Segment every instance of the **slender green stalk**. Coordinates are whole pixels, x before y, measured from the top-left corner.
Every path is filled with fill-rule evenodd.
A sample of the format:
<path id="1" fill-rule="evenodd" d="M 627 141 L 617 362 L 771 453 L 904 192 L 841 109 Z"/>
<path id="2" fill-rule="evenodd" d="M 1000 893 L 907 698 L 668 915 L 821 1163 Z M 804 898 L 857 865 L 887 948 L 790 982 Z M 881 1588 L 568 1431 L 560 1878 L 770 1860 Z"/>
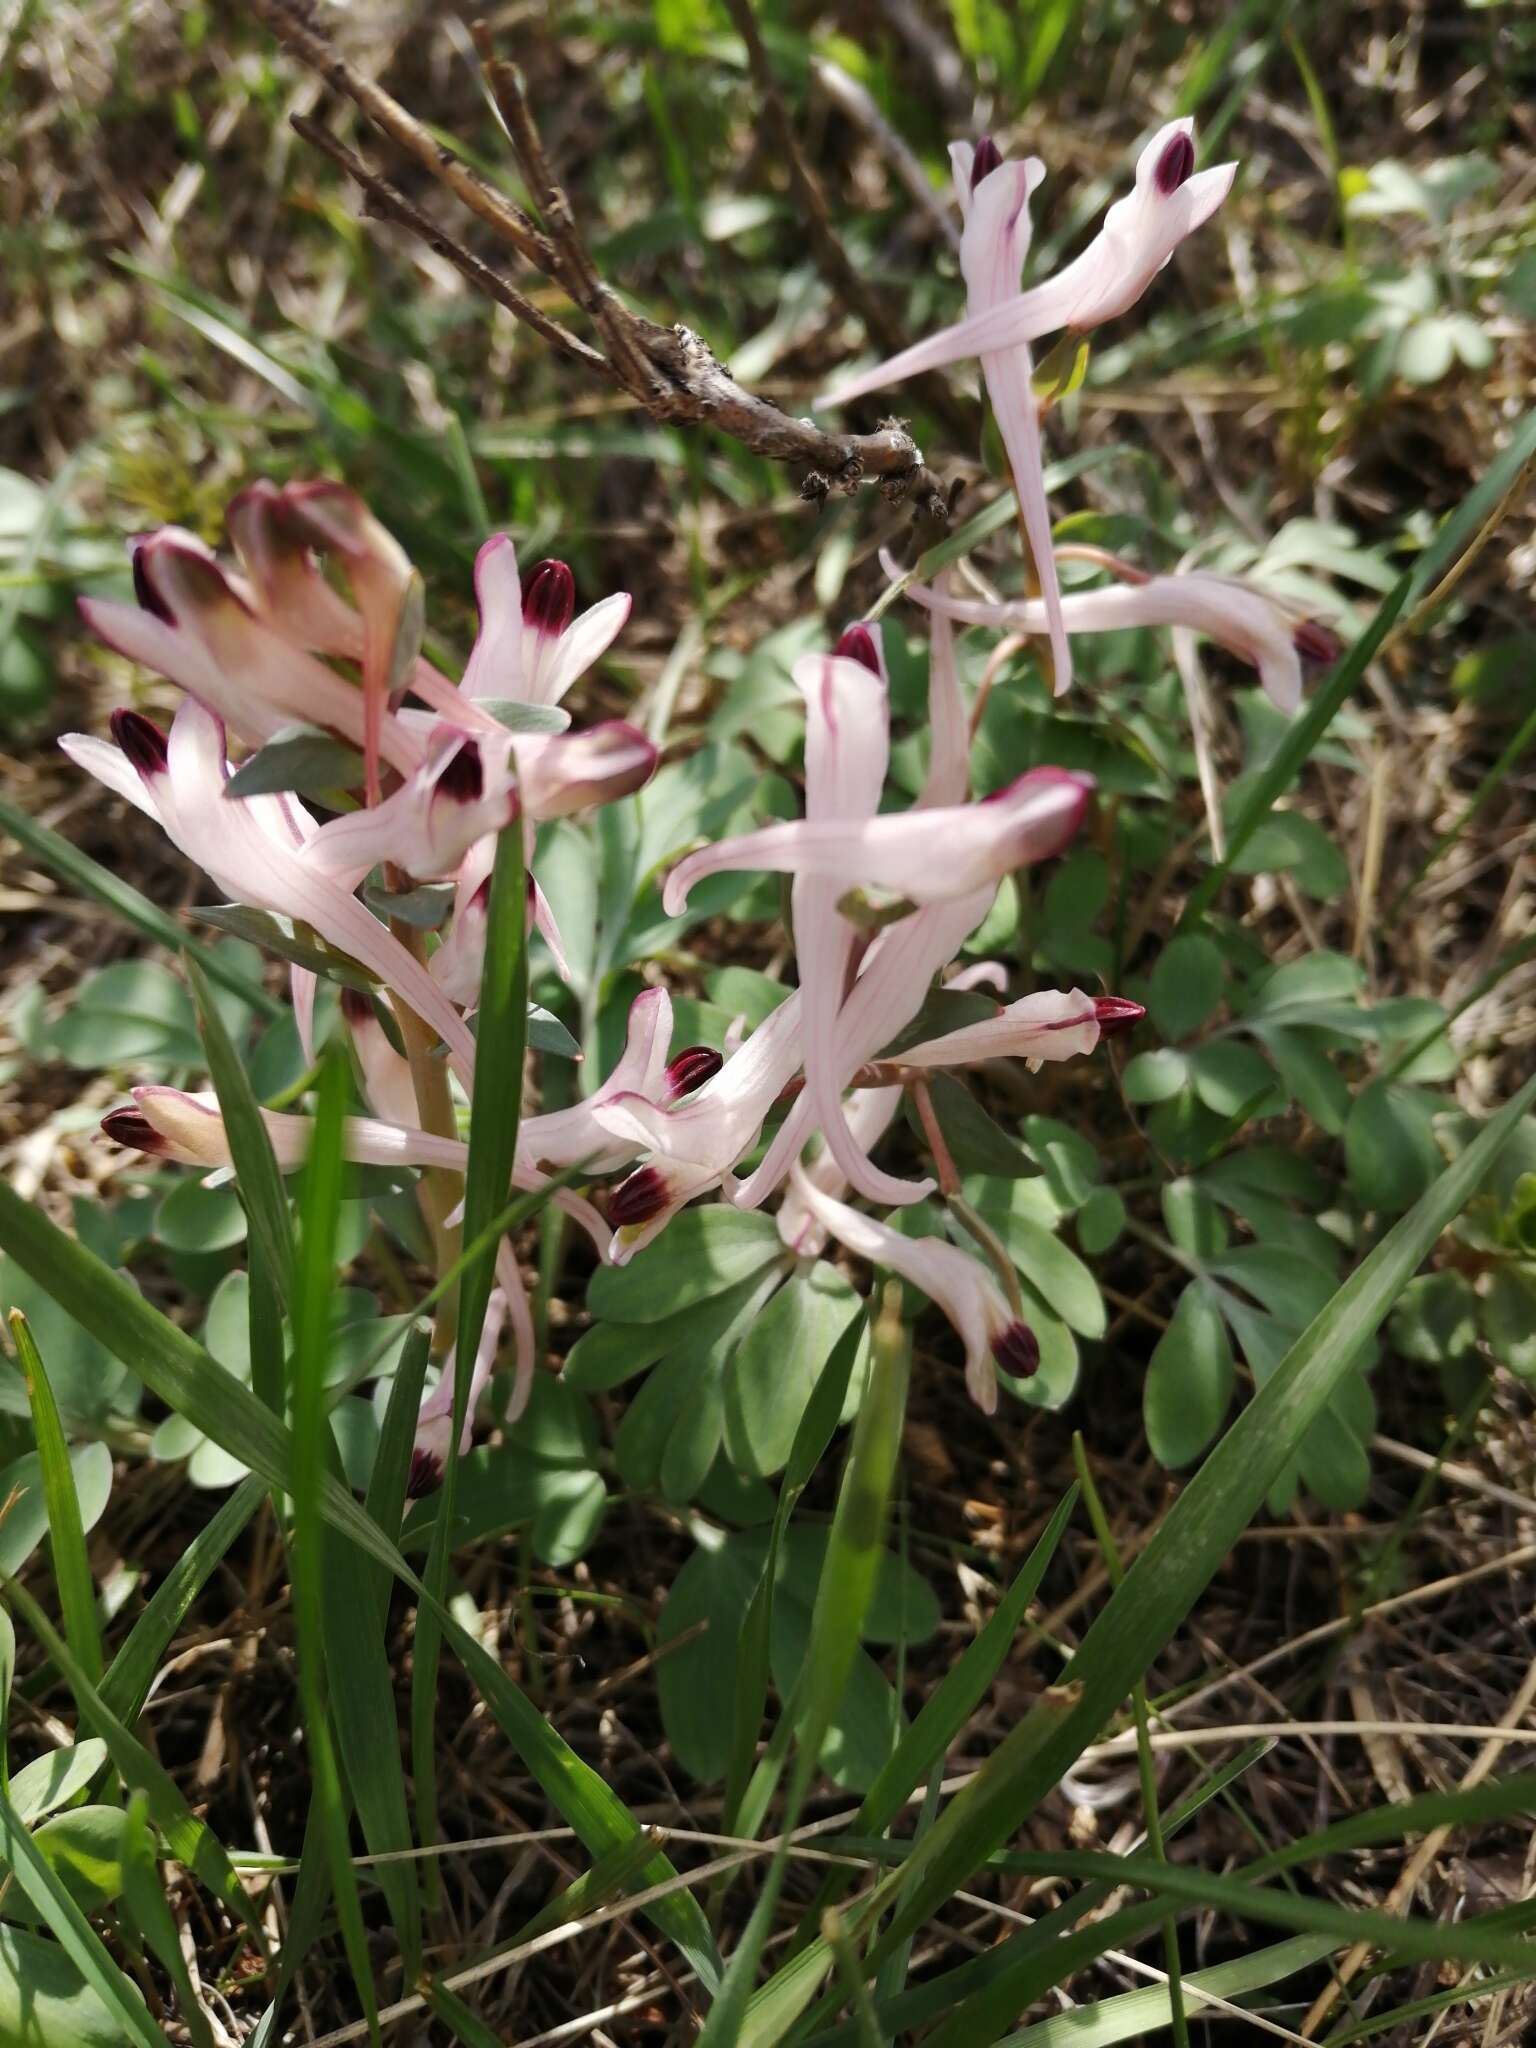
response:
<path id="1" fill-rule="evenodd" d="M 336 1223 L 346 1181 L 342 1140 L 350 1082 L 340 1055 L 333 1051 L 322 1068 L 312 1144 L 308 1157 L 294 1304 L 295 1360 L 293 1415 L 293 1536 L 290 1554 L 293 1602 L 298 1644 L 298 1671 L 314 1797 L 344 1945 L 374 2048 L 380 2043 L 376 1994 L 349 1839 L 348 1808 L 331 1734 L 325 1670 L 324 1576 L 327 1562 L 321 1500 L 328 1467 L 329 1426 L 325 1389 L 330 1344 Z"/>
<path id="2" fill-rule="evenodd" d="M 1133 1683 L 1131 1694 L 1137 1737 L 1138 1768 L 1147 1840 L 1154 1859 L 1167 1863 L 1153 1753 L 1150 1744 L 1147 1688 L 1144 1674 Z M 1086 1508 L 1097 1538 L 1111 1587 L 1118 1588 L 1124 1577 L 1123 1563 L 1095 1483 L 1081 1432 L 1073 1431 L 1073 1457 Z M 1172 2030 L 1179 2048 L 1188 2048 L 1189 2032 L 1182 1992 L 1182 1970 L 1176 1916 L 1171 1915 L 1162 1923 Z"/>

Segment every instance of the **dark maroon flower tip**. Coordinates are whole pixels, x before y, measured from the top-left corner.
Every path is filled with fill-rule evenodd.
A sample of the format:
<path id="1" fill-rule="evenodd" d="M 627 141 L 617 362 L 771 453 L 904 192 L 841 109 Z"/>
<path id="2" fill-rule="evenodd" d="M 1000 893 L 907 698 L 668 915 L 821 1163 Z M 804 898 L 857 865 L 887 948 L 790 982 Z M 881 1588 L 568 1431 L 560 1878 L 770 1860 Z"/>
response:
<path id="1" fill-rule="evenodd" d="M 1093 999 L 1094 1012 L 1102 1036 L 1108 1036 L 1134 1027 L 1146 1014 L 1144 1006 L 1129 999 L 1116 996 L 1102 996 Z"/>
<path id="2" fill-rule="evenodd" d="M 484 776 L 479 746 L 472 740 L 465 740 L 449 758 L 438 777 L 435 794 L 465 804 L 480 802 L 484 793 Z"/>
<path id="3" fill-rule="evenodd" d="M 873 633 L 867 625 L 857 623 L 845 629 L 834 649 L 834 655 L 852 660 L 879 677 L 881 671 L 879 654 Z"/>
<path id="4" fill-rule="evenodd" d="M 525 623 L 544 635 L 559 636 L 570 625 L 575 609 L 574 574 L 565 562 L 547 559 L 535 567 L 524 590 L 523 613 Z"/>
<path id="5" fill-rule="evenodd" d="M 142 542 L 131 545 L 132 582 L 136 599 L 141 608 L 168 625 L 174 626 L 176 622 L 172 611 L 156 586 L 146 564 L 144 548 Z"/>
<path id="6" fill-rule="evenodd" d="M 665 1071 L 669 1101 L 674 1101 L 697 1090 L 721 1070 L 724 1061 L 721 1053 L 707 1046 L 695 1045 L 682 1050 L 670 1061 Z"/>
<path id="7" fill-rule="evenodd" d="M 118 709 L 112 713 L 110 722 L 113 738 L 130 763 L 143 778 L 165 772 L 168 766 L 168 743 L 166 737 L 153 722 L 142 714 L 129 709 Z"/>
<path id="8" fill-rule="evenodd" d="M 372 1001 L 363 990 L 343 984 L 339 992 L 339 1004 L 344 1019 L 350 1027 L 371 1025 L 377 1021 Z"/>
<path id="9" fill-rule="evenodd" d="M 978 141 L 974 149 L 971 179 L 971 186 L 973 193 L 981 182 L 994 171 L 1001 167 L 1004 160 L 1000 151 L 990 135 L 984 135 Z"/>
<path id="10" fill-rule="evenodd" d="M 110 1112 L 101 1119 L 102 1131 L 117 1143 L 127 1148 L 153 1154 L 165 1151 L 166 1141 L 137 1108 L 125 1105 Z"/>
<path id="11" fill-rule="evenodd" d="M 609 1198 L 608 1211 L 610 1221 L 618 1228 L 640 1226 L 652 1220 L 667 1207 L 668 1197 L 666 1182 L 660 1170 L 654 1166 L 646 1166 L 633 1173 L 613 1191 Z"/>
<path id="12" fill-rule="evenodd" d="M 1195 147 L 1188 132 L 1181 131 L 1169 139 L 1160 155 L 1154 170 L 1154 182 L 1158 191 L 1164 196 L 1169 196 L 1185 183 L 1193 173 L 1195 165 Z"/>
<path id="13" fill-rule="evenodd" d="M 1293 642 L 1302 661 L 1309 667 L 1325 668 L 1331 666 L 1339 660 L 1343 650 L 1341 641 L 1327 628 L 1315 620 L 1307 619 L 1297 626 L 1293 636 Z"/>
<path id="14" fill-rule="evenodd" d="M 419 1499 L 436 1490 L 441 1483 L 443 1472 L 443 1461 L 434 1453 L 417 1448 L 412 1451 L 407 1480 L 406 1491 L 408 1498 Z"/>
<path id="15" fill-rule="evenodd" d="M 1018 1377 L 1029 1377 L 1037 1370 L 1040 1362 L 1039 1344 L 1032 1330 L 1023 1321 L 1015 1321 L 993 1338 L 992 1348 L 995 1359 L 1002 1368 Z"/>

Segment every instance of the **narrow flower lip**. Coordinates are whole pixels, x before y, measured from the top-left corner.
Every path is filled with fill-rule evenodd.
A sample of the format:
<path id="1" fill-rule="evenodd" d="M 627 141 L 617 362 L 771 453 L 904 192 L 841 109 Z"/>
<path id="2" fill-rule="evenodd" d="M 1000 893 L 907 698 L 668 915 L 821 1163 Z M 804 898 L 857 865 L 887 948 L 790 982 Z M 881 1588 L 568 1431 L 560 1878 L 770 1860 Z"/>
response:
<path id="1" fill-rule="evenodd" d="M 980 923 L 996 894 L 995 884 L 990 882 L 963 897 L 921 909 L 880 933 L 866 954 L 861 969 L 839 1011 L 836 1029 L 836 1071 L 847 1086 L 859 1069 L 915 1017 L 937 973 L 953 959 L 966 935 Z M 731 1195 L 735 1205 L 754 1208 L 779 1186 L 815 1132 L 814 1112 L 803 1094 L 791 1107 L 758 1164 Z"/>
<path id="2" fill-rule="evenodd" d="M 897 1060 L 903 1067 L 932 1068 L 972 1064 L 994 1058 L 1021 1057 L 1034 1062 L 1063 1060 L 1093 1052 L 1106 1028 L 1095 1000 L 1076 988 L 1069 991 L 1040 990 L 1000 1009 L 996 1015 L 905 1049 Z"/>
<path id="3" fill-rule="evenodd" d="M 627 721 L 604 721 L 577 732 L 517 741 L 516 751 L 522 795 L 529 817 L 540 820 L 558 818 L 631 794 L 648 783 L 659 761 L 659 750 L 646 734 Z"/>
<path id="4" fill-rule="evenodd" d="M 802 873 L 793 880 L 791 907 L 799 963 L 805 1096 L 829 1150 L 846 1179 L 869 1200 L 899 1205 L 920 1199 L 924 1186 L 898 1179 L 876 1167 L 850 1128 L 842 1099 L 843 1079 L 837 1057 L 837 1021 L 852 969 L 854 930 L 839 911 L 840 882 L 823 876 Z M 857 824 L 875 816 L 889 760 L 889 703 L 883 670 L 868 631 L 846 652 L 847 634 L 830 656 L 801 658 L 791 673 L 806 702 L 806 819 L 812 823 Z"/>
<path id="5" fill-rule="evenodd" d="M 138 785 L 174 844 L 232 900 L 301 920 L 404 997 L 446 1044 L 454 1070 L 467 1085 L 474 1069 L 474 1040 L 423 965 L 349 892 L 318 870 L 306 857 L 318 830 L 302 805 L 278 795 L 226 800 L 228 766 L 223 723 L 194 697 L 179 706 L 169 734 L 167 772 L 144 785 L 119 750 L 97 742 L 69 746 L 70 755 L 114 790 Z"/>
<path id="6" fill-rule="evenodd" d="M 967 1385 L 974 1401 L 987 1412 L 995 1410 L 997 1394 L 994 1354 L 999 1343 L 1013 1355 L 1019 1355 L 1017 1333 L 1023 1329 L 990 1273 L 972 1256 L 939 1238 L 912 1238 L 828 1195 L 797 1164 L 790 1178 L 793 1191 L 811 1214 L 835 1239 L 859 1256 L 911 1282 L 932 1300 L 954 1325 L 965 1347 Z"/>
<path id="7" fill-rule="evenodd" d="M 448 726 L 439 727 L 425 765 L 380 803 L 336 817 L 315 831 L 304 852 L 312 869 L 350 891 L 380 861 L 392 861 L 413 878 L 422 880 L 452 875 L 476 843 L 507 828 L 518 815 L 518 789 L 508 770 L 488 767 L 480 740 Z"/>
<path id="8" fill-rule="evenodd" d="M 966 318 L 910 346 L 888 360 L 838 383 L 813 401 L 816 410 L 832 410 L 887 385 L 997 351 L 1030 344 L 1065 326 L 1090 327 L 1130 309 L 1181 241 L 1204 224 L 1228 196 L 1238 167 L 1234 161 L 1191 174 L 1166 191 L 1158 188 L 1159 167 L 1193 162 L 1193 121 L 1187 117 L 1159 129 L 1139 155 L 1134 190 L 1109 208 L 1099 231 L 1080 256 L 1051 277 L 988 308 L 971 307 Z"/>
<path id="9" fill-rule="evenodd" d="M 867 1157 L 894 1119 L 905 1096 L 901 1086 L 853 1089 L 846 1104 L 846 1121 L 853 1141 Z M 824 1225 L 810 1212 L 792 1179 L 785 1191 L 775 1219 L 782 1243 L 798 1257 L 815 1257 L 824 1249 L 829 1235 Z M 820 1191 L 840 1200 L 849 1186 L 832 1152 L 824 1145 L 820 1153 L 800 1169 Z"/>
<path id="10" fill-rule="evenodd" d="M 1219 644 L 1258 671 L 1261 687 L 1279 709 L 1293 716 L 1303 694 L 1302 661 L 1295 642 L 1298 624 L 1293 604 L 1254 582 L 1198 568 L 1149 577 L 1145 582 L 1071 592 L 1062 599 L 1062 617 L 1069 633 L 1108 631 L 1139 627 L 1187 628 Z M 924 609 L 961 623 L 1029 633 L 1045 632 L 1048 620 L 1038 599 L 1012 600 L 997 604 L 953 597 L 937 589 L 909 582 L 903 594 Z"/>
<path id="11" fill-rule="evenodd" d="M 696 883 L 707 874 L 738 869 L 822 876 L 846 889 L 875 887 L 921 905 L 957 899 L 1019 867 L 1061 852 L 1081 827 L 1092 780 L 1062 771 L 1032 771 L 982 803 L 892 814 L 850 822 L 799 821 L 771 826 L 717 843 L 685 858 L 667 875 L 662 902 L 668 916 L 680 916 Z"/>

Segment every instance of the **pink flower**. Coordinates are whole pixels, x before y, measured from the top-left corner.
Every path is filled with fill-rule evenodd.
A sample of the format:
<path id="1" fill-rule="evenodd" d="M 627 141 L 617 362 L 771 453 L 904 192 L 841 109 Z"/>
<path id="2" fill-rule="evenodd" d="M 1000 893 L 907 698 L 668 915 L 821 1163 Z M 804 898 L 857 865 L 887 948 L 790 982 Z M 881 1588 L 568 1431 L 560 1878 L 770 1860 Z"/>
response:
<path id="1" fill-rule="evenodd" d="M 1196 174 L 1192 119 L 1186 118 L 1164 125 L 1138 156 L 1133 192 L 1110 207 L 1098 234 L 1078 258 L 1032 290 L 1004 295 L 987 307 L 972 303 L 966 319 L 906 349 L 886 362 L 841 383 L 818 402 L 831 407 L 917 374 L 994 351 L 1029 344 L 1061 328 L 1084 332 L 1134 306 L 1182 240 L 1208 220 L 1228 194 L 1238 166 L 1232 162 Z M 953 153 L 959 166 L 961 145 Z"/>
<path id="2" fill-rule="evenodd" d="M 1002 1008 L 996 1016 L 902 1050 L 898 1060 L 903 1067 L 933 1068 L 969 1064 L 1000 1057 L 1023 1057 L 1034 1067 L 1045 1061 L 1058 1061 L 1093 1052 L 1105 1030 L 1123 1029 L 1145 1014 L 1141 1006 L 1116 997 L 1092 998 L 1075 989 L 1069 992 L 1039 991 Z"/>
<path id="3" fill-rule="evenodd" d="M 918 905 L 951 901 L 1001 879 L 1016 868 L 1061 852 L 1081 826 L 1092 784 L 1090 778 L 1053 768 L 1032 770 L 981 802 L 847 821 L 804 820 L 772 825 L 691 853 L 669 873 L 662 899 L 668 916 L 680 915 L 693 886 L 706 875 L 737 868 L 825 878 L 841 891 L 877 888 Z"/>
<path id="4" fill-rule="evenodd" d="M 1324 629 L 1300 616 L 1294 606 L 1251 582 L 1206 571 L 1192 570 L 1066 595 L 1061 609 L 1068 633 L 1112 631 L 1161 625 L 1191 631 L 1213 640 L 1257 670 L 1262 688 L 1279 709 L 1294 715 L 1302 699 L 1303 663 L 1338 659 L 1338 645 Z M 1039 600 L 1028 599 L 996 604 L 954 598 L 939 590 L 908 583 L 904 594 L 931 612 L 959 622 L 1029 633 L 1045 632 L 1048 620 Z M 888 573 L 901 573 L 887 558 Z"/>
<path id="5" fill-rule="evenodd" d="M 964 144 L 951 147 L 957 194 L 964 219 L 959 256 L 971 315 L 984 315 L 1016 296 L 1030 239 L 1029 198 L 1045 172 L 1038 158 L 1007 163 L 987 139 L 973 152 Z M 1032 364 L 1027 340 L 1017 338 L 1011 347 L 981 353 L 983 375 L 1013 475 L 1021 519 L 1046 608 L 1057 692 L 1068 689 L 1071 679 L 1071 656 L 1059 613 L 1059 597 L 1049 508 L 1044 485 L 1038 408 L 1032 385 Z"/>
<path id="6" fill-rule="evenodd" d="M 889 713 L 885 682 L 872 636 L 856 628 L 831 656 L 808 656 L 795 664 L 792 677 L 806 700 L 805 797 L 807 822 L 856 824 L 874 818 L 885 778 L 889 752 Z M 836 878 L 802 872 L 794 877 L 791 911 L 798 959 L 806 1098 L 827 1145 L 844 1176 L 869 1199 L 891 1203 L 914 1199 L 908 1185 L 877 1170 L 849 1131 L 842 1106 L 842 1079 L 836 1069 L 836 1024 L 850 976 L 856 932 L 837 907 L 844 888 Z"/>
<path id="7" fill-rule="evenodd" d="M 831 1152 L 824 1146 L 809 1162 L 798 1168 L 789 1181 L 775 1218 L 781 1241 L 800 1258 L 814 1258 L 824 1249 L 829 1234 L 824 1224 L 814 1216 L 798 1188 L 801 1177 L 828 1196 L 841 1197 L 849 1185 Z M 867 1155 L 887 1130 L 902 1103 L 903 1091 L 899 1086 L 854 1090 L 847 1099 L 846 1122 L 854 1143 Z"/>
<path id="8" fill-rule="evenodd" d="M 65 735 L 60 744 L 73 760 L 102 782 L 157 817 L 170 838 L 231 900 L 303 922 L 398 993 L 444 1041 L 459 1077 L 467 1083 L 473 1072 L 474 1042 L 463 1021 L 424 968 L 352 894 L 308 859 L 309 848 L 319 829 L 300 803 L 283 794 L 230 800 L 225 793 L 228 772 L 223 725 L 202 703 L 189 697 L 177 711 L 168 741 L 146 717 L 124 710 L 113 715 L 115 746 L 82 734 Z"/>
<path id="9" fill-rule="evenodd" d="M 779 1005 L 710 1078 L 672 1107 L 655 1103 L 640 1093 L 619 1091 L 591 1100 L 591 1113 L 598 1127 L 623 1144 L 654 1156 L 611 1193 L 608 1208 L 615 1232 L 609 1253 L 614 1263 L 624 1263 L 661 1231 L 679 1207 L 726 1182 L 734 1166 L 753 1145 L 771 1108 L 798 1072 L 801 1062 L 801 997 L 795 993 Z"/>
<path id="10" fill-rule="evenodd" d="M 258 745 L 296 722 L 323 727 L 363 748 L 368 724 L 363 693 L 351 682 L 274 630 L 196 536 L 169 526 L 134 543 L 133 564 L 139 607 L 98 599 L 82 599 L 80 610 L 96 636 L 119 652 L 168 678 L 209 708 L 241 739 Z M 424 757 L 424 741 L 403 724 L 381 714 L 374 733 L 380 758 L 404 776 L 414 772 Z"/>
<path id="11" fill-rule="evenodd" d="M 995 1281 L 976 1259 L 939 1238 L 911 1238 L 842 1203 L 815 1185 L 810 1176 L 796 1166 L 791 1180 L 794 1191 L 814 1219 L 833 1237 L 857 1255 L 911 1282 L 941 1308 L 962 1338 L 966 1355 L 966 1384 L 973 1399 L 986 1413 L 994 1412 L 997 1402 L 996 1366 L 1025 1377 L 1037 1369 L 1040 1349 L 1032 1331 L 1015 1315 Z"/>
<path id="12" fill-rule="evenodd" d="M 481 742 L 449 725 L 438 729 L 424 764 L 391 795 L 371 807 L 344 814 L 319 827 L 307 843 L 306 856 L 314 868 L 350 891 L 378 864 L 391 861 L 417 881 L 451 875 L 475 844 L 507 827 L 519 813 L 516 789 L 506 771 L 488 773 Z"/>
<path id="13" fill-rule="evenodd" d="M 475 589 L 480 612 L 480 629 L 460 686 L 468 699 L 510 700 L 558 706 L 573 683 L 606 652 L 629 617 L 632 601 L 627 592 L 603 600 L 579 616 L 574 615 L 574 578 L 565 562 L 545 561 L 536 566 L 524 589 L 520 582 L 514 545 L 509 535 L 497 534 L 485 542 L 475 560 Z"/>

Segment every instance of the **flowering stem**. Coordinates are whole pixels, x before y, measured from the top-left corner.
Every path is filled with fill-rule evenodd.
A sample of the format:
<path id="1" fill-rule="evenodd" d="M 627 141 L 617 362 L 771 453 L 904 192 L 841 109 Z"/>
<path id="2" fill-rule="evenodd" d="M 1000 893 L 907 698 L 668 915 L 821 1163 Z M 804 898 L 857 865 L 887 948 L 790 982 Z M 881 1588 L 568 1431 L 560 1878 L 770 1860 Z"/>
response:
<path id="1" fill-rule="evenodd" d="M 458 1135 L 446 1061 L 437 1055 L 437 1037 L 409 1005 L 396 995 L 392 1002 L 411 1075 L 421 1130 L 452 1139 Z M 445 1221 L 462 1198 L 462 1177 L 444 1168 L 426 1168 L 418 1185 L 418 1201 L 433 1241 L 436 1271 L 440 1277 L 460 1258 L 462 1229 Z M 433 1355 L 441 1360 L 452 1346 L 458 1321 L 458 1296 L 455 1290 L 445 1298 L 434 1323 Z M 400 920 L 391 920 L 391 930 L 417 959 L 425 957 L 420 933 Z"/>
<path id="2" fill-rule="evenodd" d="M 912 1082 L 910 1091 L 933 1159 L 940 1189 L 948 1201 L 959 1195 L 960 1177 L 935 1113 L 927 1079 Z"/>
<path id="3" fill-rule="evenodd" d="M 969 1203 L 956 1195 L 948 1198 L 948 1208 L 978 1245 L 996 1272 L 1010 1306 L 1019 1321 L 1027 1321 L 1017 1270 L 1009 1253 L 997 1235 Z"/>

